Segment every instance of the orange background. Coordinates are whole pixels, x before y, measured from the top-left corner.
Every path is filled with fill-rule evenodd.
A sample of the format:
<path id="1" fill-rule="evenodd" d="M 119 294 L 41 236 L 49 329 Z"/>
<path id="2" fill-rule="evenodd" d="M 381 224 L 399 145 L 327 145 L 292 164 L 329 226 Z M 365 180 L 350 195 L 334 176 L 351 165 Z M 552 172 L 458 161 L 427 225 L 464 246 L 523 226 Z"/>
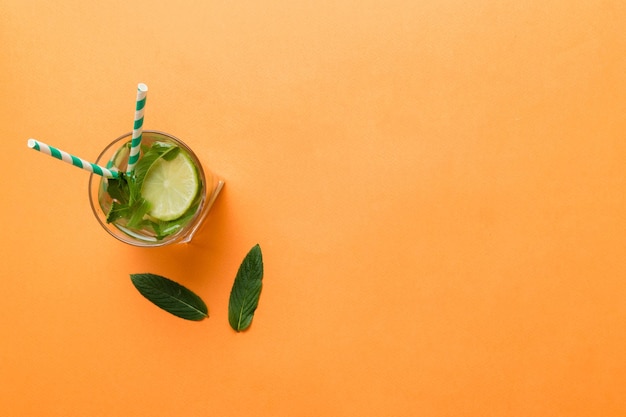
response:
<path id="1" fill-rule="evenodd" d="M 81 1 L 5 0 L 0 6 L 0 117 L 2 186 L 0 292 L 0 415 L 15 416 L 626 416 L 626 76 L 626 4 L 623 0 L 503 1 L 489 0 L 191 1 Z M 199 237 L 189 246 L 147 250 L 125 246 L 107 235 L 92 216 L 87 197 L 87 173 L 26 148 L 29 136 L 92 160 L 111 139 L 131 130 L 137 82 L 149 85 L 144 128 L 163 130 L 184 139 L 227 183 Z M 130 283 L 129 273 L 150 272 L 168 276 L 198 293 L 207 303 L 212 317 L 198 324 L 172 317 L 143 299 Z M 228 296 L 237 269 L 246 252 L 258 241 L 265 259 L 264 289 L 252 327 L 246 333 L 236 334 L 227 322 Z"/>

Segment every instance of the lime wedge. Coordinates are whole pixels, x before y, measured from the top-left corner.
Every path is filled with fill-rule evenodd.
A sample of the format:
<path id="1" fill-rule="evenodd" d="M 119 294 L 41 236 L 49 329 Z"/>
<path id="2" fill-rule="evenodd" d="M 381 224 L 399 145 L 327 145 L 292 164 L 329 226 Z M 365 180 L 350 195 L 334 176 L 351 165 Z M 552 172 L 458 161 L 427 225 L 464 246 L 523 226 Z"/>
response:
<path id="1" fill-rule="evenodd" d="M 183 152 L 179 152 L 175 158 L 169 161 L 162 158 L 158 159 L 147 171 L 141 189 L 142 197 L 151 204 L 149 215 L 159 220 L 168 221 L 177 219 L 185 214 L 194 201 L 200 186 L 196 170 L 192 161 Z"/>

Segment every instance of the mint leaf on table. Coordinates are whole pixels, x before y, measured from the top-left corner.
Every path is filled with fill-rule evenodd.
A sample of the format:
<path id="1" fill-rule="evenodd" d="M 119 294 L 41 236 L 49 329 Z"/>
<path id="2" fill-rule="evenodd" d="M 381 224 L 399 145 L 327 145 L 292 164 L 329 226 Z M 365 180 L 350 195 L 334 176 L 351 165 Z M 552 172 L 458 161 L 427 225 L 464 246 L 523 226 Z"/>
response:
<path id="1" fill-rule="evenodd" d="M 259 300 L 262 288 L 263 268 L 262 254 L 260 246 L 257 243 L 249 252 L 244 259 L 238 270 L 230 295 L 228 316 L 231 327 L 238 332 L 245 330 L 250 326 Z"/>
<path id="2" fill-rule="evenodd" d="M 140 274 L 131 274 L 131 280 L 133 284 L 142 295 L 157 306 L 170 313 L 181 318 L 188 320 L 200 321 L 208 317 L 208 310 L 206 305 L 200 297 L 185 287 L 167 278 L 158 275 L 147 273 Z"/>

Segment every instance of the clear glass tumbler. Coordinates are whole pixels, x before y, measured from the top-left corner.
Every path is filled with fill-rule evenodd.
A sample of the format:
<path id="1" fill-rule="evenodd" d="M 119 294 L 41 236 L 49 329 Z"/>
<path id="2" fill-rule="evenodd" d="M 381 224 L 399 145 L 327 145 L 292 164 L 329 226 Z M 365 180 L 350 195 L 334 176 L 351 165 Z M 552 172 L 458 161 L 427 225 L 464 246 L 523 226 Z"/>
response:
<path id="1" fill-rule="evenodd" d="M 124 215 L 112 216 L 111 212 L 115 210 L 118 200 L 109 193 L 119 188 L 119 184 L 95 174 L 89 176 L 89 197 L 92 210 L 97 220 L 108 233 L 122 242 L 139 247 L 158 247 L 176 243 L 189 243 L 200 227 L 221 190 L 224 185 L 223 179 L 203 167 L 196 155 L 186 144 L 179 139 L 166 133 L 145 129 L 142 134 L 142 155 L 154 146 L 176 146 L 180 148 L 179 152 L 185 155 L 194 167 L 199 186 L 198 191 L 189 209 L 179 218 L 165 221 L 151 218 L 149 214 L 141 214 L 130 222 L 133 210 L 127 210 Z M 96 160 L 96 164 L 117 169 L 121 172 L 126 171 L 132 133 L 128 133 L 116 139 L 105 148 Z"/>

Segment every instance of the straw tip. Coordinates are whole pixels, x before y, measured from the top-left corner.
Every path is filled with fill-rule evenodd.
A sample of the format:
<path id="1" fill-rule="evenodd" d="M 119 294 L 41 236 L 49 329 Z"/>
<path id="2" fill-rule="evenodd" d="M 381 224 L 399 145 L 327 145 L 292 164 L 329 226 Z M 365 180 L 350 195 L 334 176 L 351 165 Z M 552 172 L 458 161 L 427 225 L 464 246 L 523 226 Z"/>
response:
<path id="1" fill-rule="evenodd" d="M 31 138 L 29 140 L 28 138 L 27 144 L 28 148 L 30 148 L 32 149 L 36 147 L 37 140 Z"/>
<path id="2" fill-rule="evenodd" d="M 138 86 L 138 90 L 142 92 L 147 92 L 148 90 L 148 89 L 147 85 L 143 83 L 139 83 Z"/>

